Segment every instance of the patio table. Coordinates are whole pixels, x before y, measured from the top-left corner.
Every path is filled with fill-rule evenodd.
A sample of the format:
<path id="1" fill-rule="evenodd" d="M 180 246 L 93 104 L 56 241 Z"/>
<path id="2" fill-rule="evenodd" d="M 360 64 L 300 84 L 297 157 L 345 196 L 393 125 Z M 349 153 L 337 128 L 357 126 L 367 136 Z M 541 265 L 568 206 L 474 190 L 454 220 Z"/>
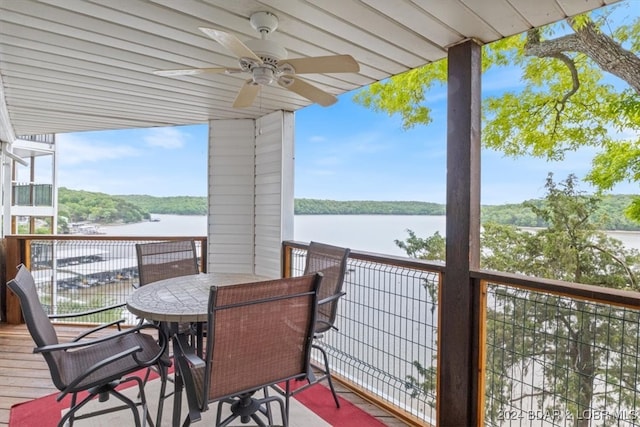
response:
<path id="1" fill-rule="evenodd" d="M 145 285 L 136 290 L 129 297 L 126 302 L 128 310 L 141 318 L 162 323 L 168 331 L 173 332 L 177 331 L 177 323 L 190 322 L 201 324 L 207 321 L 208 311 L 208 301 L 211 285 L 222 286 L 268 280 L 272 280 L 269 277 L 245 273 L 201 273 L 203 274 L 183 276 L 162 280 Z M 174 381 L 175 387 L 173 409 L 173 426 L 181 426 L 182 391 L 184 386 L 180 369 L 174 369 Z M 174 357 L 181 357 L 180 352 L 175 352 L 179 346 L 176 340 L 185 338 L 171 332 L 173 341 Z M 199 420 L 199 413 L 193 413 L 190 411 L 191 422 Z"/>

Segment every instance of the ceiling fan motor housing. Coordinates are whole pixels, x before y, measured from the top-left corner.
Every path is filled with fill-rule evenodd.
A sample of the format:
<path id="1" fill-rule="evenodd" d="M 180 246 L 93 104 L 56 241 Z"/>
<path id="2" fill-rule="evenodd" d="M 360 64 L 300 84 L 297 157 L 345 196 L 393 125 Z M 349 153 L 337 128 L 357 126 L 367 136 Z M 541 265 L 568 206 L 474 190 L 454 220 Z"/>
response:
<path id="1" fill-rule="evenodd" d="M 249 39 L 244 44 L 266 63 L 276 66 L 278 60 L 286 59 L 288 54 L 285 48 L 273 41 L 265 39 Z"/>

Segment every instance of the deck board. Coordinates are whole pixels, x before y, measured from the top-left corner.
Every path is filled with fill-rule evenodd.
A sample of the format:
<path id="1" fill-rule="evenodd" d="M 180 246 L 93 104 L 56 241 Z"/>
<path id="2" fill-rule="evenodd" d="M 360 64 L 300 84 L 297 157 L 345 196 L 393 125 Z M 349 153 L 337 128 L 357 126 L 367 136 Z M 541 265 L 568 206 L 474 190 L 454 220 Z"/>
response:
<path id="1" fill-rule="evenodd" d="M 25 325 L 10 325 L 0 322 L 0 385 L 0 427 L 8 426 L 10 409 L 12 405 L 51 394 L 58 391 L 51 382 L 49 371 L 43 358 L 40 354 L 33 354 L 34 344 Z M 386 425 L 390 427 L 399 427 L 407 425 L 392 415 L 372 404 L 364 400 L 338 383 L 336 389 L 339 395 L 377 418 Z M 86 328 L 79 326 L 58 326 L 56 329 L 62 342 L 73 337 Z"/>

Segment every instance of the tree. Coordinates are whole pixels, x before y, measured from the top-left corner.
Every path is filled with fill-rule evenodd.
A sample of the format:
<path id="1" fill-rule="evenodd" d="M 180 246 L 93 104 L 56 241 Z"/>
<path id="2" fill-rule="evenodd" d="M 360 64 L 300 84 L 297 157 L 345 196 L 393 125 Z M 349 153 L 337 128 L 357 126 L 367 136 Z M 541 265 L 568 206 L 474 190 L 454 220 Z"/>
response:
<path id="1" fill-rule="evenodd" d="M 590 173 L 584 178 L 602 190 L 610 190 L 615 184 L 626 181 L 640 182 L 640 21 L 636 1 L 630 0 L 586 15 L 577 16 L 558 24 L 531 30 L 524 34 L 504 39 L 483 47 L 483 69 L 518 66 L 522 71 L 522 90 L 508 91 L 497 97 L 486 97 L 483 101 L 483 145 L 513 157 L 528 155 L 561 161 L 567 152 L 589 146 L 598 149 Z M 393 115 L 400 114 L 405 128 L 431 123 L 431 111 L 425 103 L 429 90 L 446 82 L 446 61 L 439 61 L 371 85 L 356 94 L 355 100 L 367 107 Z M 627 215 L 640 222 L 640 197 L 637 197 L 627 211 Z M 620 79 L 620 83 L 604 73 L 613 75 Z M 626 13 L 631 16 L 626 19 L 619 18 Z"/>
<path id="2" fill-rule="evenodd" d="M 588 426 L 590 420 L 582 416 L 594 408 L 627 408 L 638 410 L 637 396 L 640 391 L 640 380 L 637 376 L 637 359 L 640 317 L 638 310 L 625 310 L 569 298 L 508 287 L 492 285 L 490 291 L 493 301 L 487 309 L 487 409 L 487 425 L 497 424 L 505 408 L 527 399 L 545 413 L 570 414 L 576 426 Z M 640 263 L 638 251 L 625 249 L 620 241 L 607 237 L 591 219 L 598 208 L 598 198 L 580 193 L 576 188 L 576 176 L 571 176 L 557 185 L 550 174 L 546 184 L 547 194 L 542 204 L 529 204 L 534 213 L 550 226 L 535 233 L 518 229 L 512 226 L 486 223 L 482 235 L 482 268 L 621 289 L 640 291 L 633 269 Z M 411 231 L 409 239 L 399 246 L 414 254 L 434 253 L 440 244 L 439 239 L 418 239 Z M 424 367 L 415 362 L 420 378 L 408 377 L 407 386 L 414 394 L 431 389 L 433 367 Z M 521 378 L 514 377 L 514 369 L 523 376 L 538 374 L 528 389 L 523 387 Z M 605 377 L 613 390 L 603 395 L 598 389 L 598 381 Z M 605 425 L 616 423 L 614 419 L 602 420 Z"/>

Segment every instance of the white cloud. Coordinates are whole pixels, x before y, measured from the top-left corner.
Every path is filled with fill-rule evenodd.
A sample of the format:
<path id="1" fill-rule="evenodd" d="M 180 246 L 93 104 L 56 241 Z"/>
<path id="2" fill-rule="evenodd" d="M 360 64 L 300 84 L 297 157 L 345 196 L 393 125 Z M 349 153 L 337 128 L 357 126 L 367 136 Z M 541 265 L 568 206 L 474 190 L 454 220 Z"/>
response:
<path id="1" fill-rule="evenodd" d="M 147 130 L 143 139 L 148 146 L 153 147 L 158 147 L 168 149 L 173 149 L 182 148 L 185 144 L 187 135 L 174 127 L 164 127 L 162 128 L 152 128 Z"/>
<path id="2" fill-rule="evenodd" d="M 82 134 L 59 134 L 56 136 L 57 154 L 58 161 L 62 165 L 81 165 L 90 162 L 94 163 L 126 157 L 136 157 L 143 154 L 143 151 L 129 145 L 118 145 L 112 141 L 96 141 L 82 136 Z"/>

